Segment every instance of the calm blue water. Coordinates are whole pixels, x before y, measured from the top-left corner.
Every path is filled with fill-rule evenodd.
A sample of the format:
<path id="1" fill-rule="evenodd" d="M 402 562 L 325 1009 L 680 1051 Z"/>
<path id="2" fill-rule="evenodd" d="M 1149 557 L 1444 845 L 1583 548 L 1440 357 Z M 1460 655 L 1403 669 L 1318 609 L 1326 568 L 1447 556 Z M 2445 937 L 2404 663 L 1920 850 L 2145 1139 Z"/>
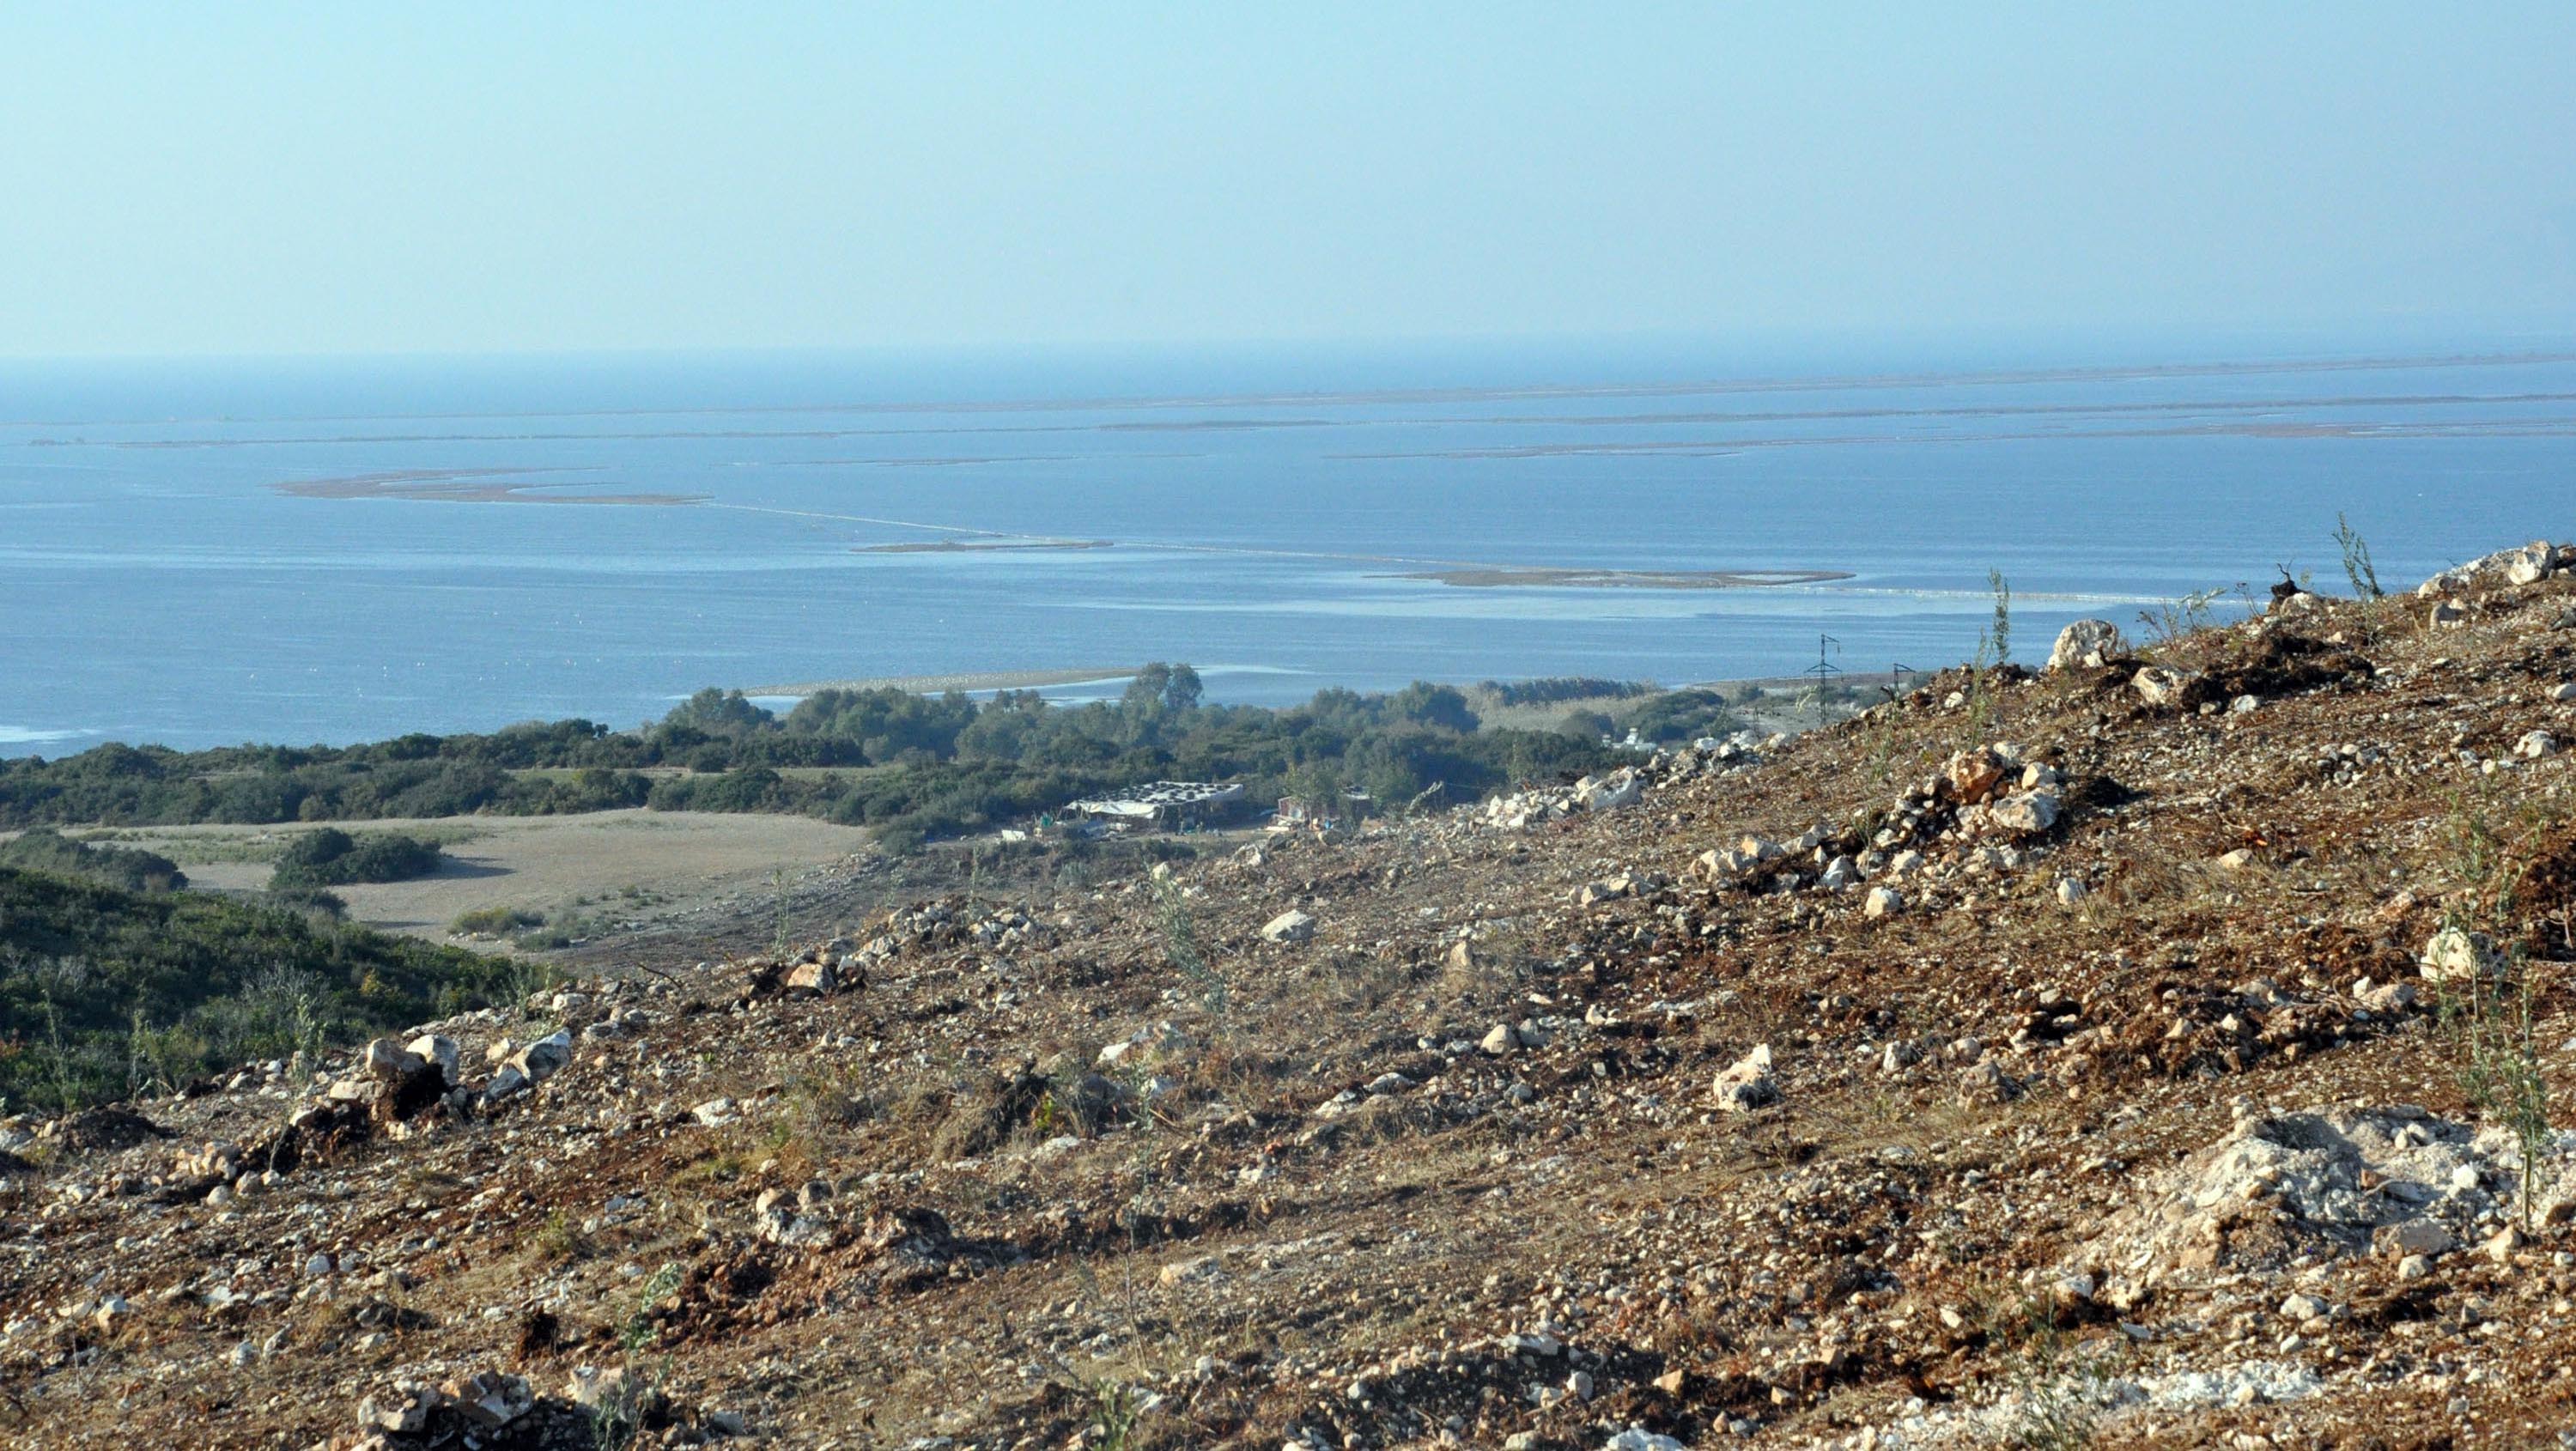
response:
<path id="1" fill-rule="evenodd" d="M 35 367 L 0 369 L 0 752 L 65 753 L 102 740 L 339 742 L 573 715 L 632 725 L 699 686 L 1192 660 L 1220 699 L 1286 703 L 1324 687 L 1579 673 L 1680 681 L 1795 671 L 1831 632 L 1849 669 L 1939 665 L 1967 655 L 1988 615 L 1987 569 L 2010 577 L 2023 659 L 2078 614 L 2118 618 L 2200 587 L 2269 581 L 2278 562 L 2342 588 L 2331 532 L 2340 509 L 2370 538 L 2391 588 L 2525 537 L 2576 534 L 2576 358 L 2538 356 L 2129 367 L 2116 359 L 1776 359 L 1592 347 L 1512 354 L 1063 354 L 1019 359 L 779 357 Z M 1856 577 L 1825 586 L 1719 592 L 1453 586 L 1391 576 L 1438 563 L 1636 569 L 1840 569 Z M 294 496 L 280 487 L 385 475 L 399 487 L 525 487 L 518 502 Z M 866 554 L 867 547 L 965 537 L 960 530 L 1113 542 L 1084 551 Z M 594 494 L 684 496 L 664 507 L 531 501 Z"/>

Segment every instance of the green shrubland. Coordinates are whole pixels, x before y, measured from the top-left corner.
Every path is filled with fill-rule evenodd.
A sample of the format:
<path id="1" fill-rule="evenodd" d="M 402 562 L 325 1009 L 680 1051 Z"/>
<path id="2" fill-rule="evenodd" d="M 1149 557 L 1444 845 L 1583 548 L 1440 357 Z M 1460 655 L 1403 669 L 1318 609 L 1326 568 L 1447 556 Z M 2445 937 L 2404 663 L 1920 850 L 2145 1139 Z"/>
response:
<path id="1" fill-rule="evenodd" d="M 521 970 L 508 961 L 368 931 L 299 910 L 193 892 L 136 892 L 48 873 L 0 867 L 0 1092 L 11 1106 L 65 1106 L 100 1101 L 291 1053 L 305 1036 L 344 1043 L 471 1007 L 507 1000 Z"/>

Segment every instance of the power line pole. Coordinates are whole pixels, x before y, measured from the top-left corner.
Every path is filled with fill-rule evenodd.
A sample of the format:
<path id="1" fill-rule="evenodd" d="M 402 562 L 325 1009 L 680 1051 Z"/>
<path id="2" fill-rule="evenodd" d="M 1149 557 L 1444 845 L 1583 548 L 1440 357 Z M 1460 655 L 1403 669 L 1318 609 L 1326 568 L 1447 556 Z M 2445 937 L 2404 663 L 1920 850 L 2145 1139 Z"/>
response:
<path id="1" fill-rule="evenodd" d="M 1830 656 L 1839 653 L 1840 641 L 1835 637 L 1820 632 L 1819 639 L 1819 653 L 1817 661 L 1800 673 L 1814 677 L 1819 691 L 1831 677 L 1845 673 L 1841 667 L 1832 663 Z"/>

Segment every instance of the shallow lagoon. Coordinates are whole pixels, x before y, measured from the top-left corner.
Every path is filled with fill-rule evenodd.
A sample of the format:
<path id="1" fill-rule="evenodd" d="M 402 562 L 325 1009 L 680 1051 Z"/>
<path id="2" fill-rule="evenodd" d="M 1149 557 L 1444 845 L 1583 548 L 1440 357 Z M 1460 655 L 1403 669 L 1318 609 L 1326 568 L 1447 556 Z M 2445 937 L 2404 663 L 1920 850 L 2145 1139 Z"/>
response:
<path id="1" fill-rule="evenodd" d="M 1869 367 L 1596 349 L 1508 354 L 1101 356 L 1022 359 L 704 358 L 11 368 L 0 376 L 0 752 L 63 752 L 109 738 L 196 746 L 244 740 L 337 741 L 573 715 L 631 725 L 698 687 L 970 672 L 1116 669 L 1152 658 L 1195 661 L 1218 699 L 1286 703 L 1322 687 L 1579 673 L 1680 681 L 1796 671 L 1831 633 L 1849 670 L 1935 665 L 1967 655 L 1990 614 L 1986 570 L 2009 576 L 2022 657 L 2079 614 L 2120 619 L 2198 588 L 2267 583 L 2279 563 L 2343 587 L 2331 531 L 2341 510 L 2368 534 L 2390 588 L 2525 536 L 2576 533 L 2576 360 L 2523 354 L 2393 362 L 2031 367 L 1884 359 Z M 1455 569 L 1834 570 L 1850 578 L 1777 588 L 1468 587 L 1404 575 Z M 883 545 L 1106 543 L 1108 547 L 882 550 Z M 600 494 L 684 503 L 573 503 Z"/>

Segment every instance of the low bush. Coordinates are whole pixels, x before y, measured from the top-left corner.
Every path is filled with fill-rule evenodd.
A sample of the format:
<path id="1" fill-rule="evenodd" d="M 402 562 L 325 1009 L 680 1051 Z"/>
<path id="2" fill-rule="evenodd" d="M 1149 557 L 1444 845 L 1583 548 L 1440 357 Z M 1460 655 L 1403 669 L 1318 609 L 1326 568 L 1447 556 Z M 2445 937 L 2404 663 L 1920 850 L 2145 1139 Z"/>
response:
<path id="1" fill-rule="evenodd" d="M 402 881 L 436 873 L 443 855 L 437 844 L 400 834 L 380 833 L 355 836 L 328 827 L 299 836 L 279 857 L 271 882 L 272 889 L 307 888 L 345 884 Z"/>
<path id="2" fill-rule="evenodd" d="M 0 866 L 47 872 L 134 891 L 167 891 L 185 888 L 187 879 L 174 862 L 155 853 L 132 848 L 93 845 L 70 839 L 49 828 L 35 828 L 0 846 Z"/>
<path id="3" fill-rule="evenodd" d="M 449 931 L 455 935 L 497 938 L 541 925 L 544 920 L 543 915 L 523 909 L 496 905 L 473 909 L 460 914 L 451 921 Z"/>

